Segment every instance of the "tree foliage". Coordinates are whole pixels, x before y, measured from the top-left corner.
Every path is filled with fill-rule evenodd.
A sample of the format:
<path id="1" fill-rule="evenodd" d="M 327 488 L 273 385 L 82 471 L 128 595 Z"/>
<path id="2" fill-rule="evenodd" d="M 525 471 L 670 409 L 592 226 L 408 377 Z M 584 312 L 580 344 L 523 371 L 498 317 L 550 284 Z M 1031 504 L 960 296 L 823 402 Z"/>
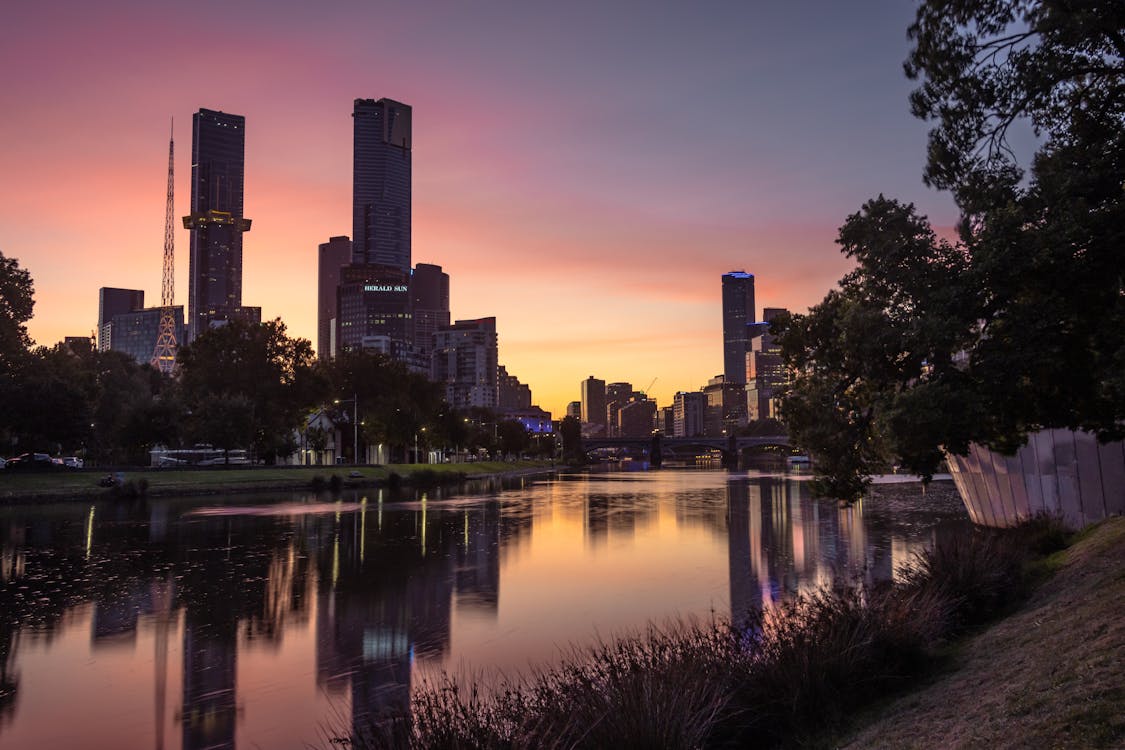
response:
<path id="1" fill-rule="evenodd" d="M 290 338 L 280 318 L 259 324 L 236 321 L 203 332 L 179 352 L 180 380 L 186 402 L 191 414 L 190 425 L 196 439 L 226 448 L 235 447 L 234 442 L 247 439 L 256 456 L 270 462 L 294 449 L 294 431 L 301 427 L 305 416 L 325 396 L 325 384 L 315 368 L 313 351 L 309 340 Z M 224 423 L 237 419 L 238 425 Z"/>
<path id="2" fill-rule="evenodd" d="M 843 225 L 838 242 L 858 267 L 807 316 L 795 316 L 782 337 L 783 354 L 799 376 L 782 409 L 791 432 L 817 456 L 823 490 L 850 499 L 862 491 L 866 475 L 893 459 L 928 477 L 944 450 L 963 454 L 972 441 L 1011 452 L 1037 429 L 1056 427 L 1092 430 L 1104 441 L 1125 435 L 1125 160 L 1125 4 L 1012 0 L 929 0 L 921 5 L 909 34 L 915 45 L 905 71 L 921 83 L 910 99 L 915 115 L 937 121 L 930 135 L 925 178 L 931 185 L 951 191 L 963 214 L 958 244 L 941 241 L 913 208 L 878 197 Z M 1008 138 L 1013 124 L 1029 121 L 1041 141 L 1026 175 Z"/>
<path id="3" fill-rule="evenodd" d="M 29 272 L 25 269 L 20 268 L 16 259 L 6 257 L 0 252 L 0 372 L 7 372 L 25 355 L 31 344 L 26 327 L 27 321 L 31 319 L 34 305 L 34 288 Z"/>

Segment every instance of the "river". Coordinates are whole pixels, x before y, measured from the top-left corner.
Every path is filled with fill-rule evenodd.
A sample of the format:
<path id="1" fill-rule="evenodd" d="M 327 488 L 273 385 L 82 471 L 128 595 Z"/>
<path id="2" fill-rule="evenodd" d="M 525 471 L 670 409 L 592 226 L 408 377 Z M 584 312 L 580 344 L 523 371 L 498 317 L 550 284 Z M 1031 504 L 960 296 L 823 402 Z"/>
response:
<path id="1" fill-rule="evenodd" d="M 158 499 L 130 505 L 70 504 L 0 507 L 0 748 L 328 748 L 329 739 L 376 710 L 405 701 L 411 689 L 445 671 L 490 683 L 558 660 L 573 648 L 679 618 L 742 617 L 750 610 L 830 582 L 837 576 L 888 579 L 933 537 L 968 521 L 950 482 L 936 482 L 925 494 L 917 483 L 877 484 L 867 499 L 848 508 L 810 498 L 805 477 L 742 472 L 667 470 L 560 475 L 399 498 L 377 490 L 330 495 L 306 493 Z"/>

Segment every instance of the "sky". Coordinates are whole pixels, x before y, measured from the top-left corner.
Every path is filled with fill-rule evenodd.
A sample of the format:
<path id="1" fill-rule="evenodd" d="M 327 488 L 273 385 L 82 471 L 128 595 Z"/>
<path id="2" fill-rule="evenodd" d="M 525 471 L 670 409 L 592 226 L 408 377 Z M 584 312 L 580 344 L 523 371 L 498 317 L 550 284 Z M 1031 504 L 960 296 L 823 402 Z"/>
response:
<path id="1" fill-rule="evenodd" d="M 163 1 L 45 2 L 6 7 L 0 35 L 0 250 L 32 273 L 36 303 L 30 336 L 45 345 L 95 329 L 100 286 L 145 289 L 147 304 L 159 304 L 169 125 L 174 117 L 176 184 L 176 303 L 187 302 L 188 233 L 177 219 L 189 212 L 192 113 L 203 107 L 246 116 L 245 214 L 254 224 L 244 240 L 243 302 L 315 343 L 317 245 L 351 230 L 352 101 L 386 96 L 413 106 L 413 262 L 439 263 L 450 276 L 453 319 L 497 317 L 501 364 L 531 387 L 536 403 L 560 417 L 587 376 L 633 383 L 667 406 L 676 390 L 696 390 L 722 370 L 720 276 L 734 269 L 756 274 L 757 306 L 806 311 L 852 267 L 833 241 L 845 218 L 878 193 L 914 203 L 940 230 L 957 220 L 952 200 L 921 183 L 927 125 L 909 115 L 910 83 L 902 73 L 914 3 L 890 0 L 853 2 L 501 2 Z"/>

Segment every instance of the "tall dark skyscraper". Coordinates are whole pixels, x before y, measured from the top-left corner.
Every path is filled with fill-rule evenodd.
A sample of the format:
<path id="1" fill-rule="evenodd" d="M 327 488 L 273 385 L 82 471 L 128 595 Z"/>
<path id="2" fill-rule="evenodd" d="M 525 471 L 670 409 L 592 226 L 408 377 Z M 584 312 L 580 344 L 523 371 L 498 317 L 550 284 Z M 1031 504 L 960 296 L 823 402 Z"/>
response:
<path id="1" fill-rule="evenodd" d="M 243 233 L 250 230 L 251 220 L 243 217 L 245 117 L 200 108 L 193 118 L 191 214 L 183 219 L 185 228 L 190 229 L 189 290 L 190 338 L 194 338 L 214 321 L 223 321 L 235 318 L 252 319 L 257 309 L 242 309 Z"/>
<path id="2" fill-rule="evenodd" d="M 412 107 L 386 98 L 377 100 L 355 99 L 353 114 L 353 262 L 357 264 L 378 264 L 397 267 L 406 273 L 410 272 L 411 263 Z"/>
<path id="3" fill-rule="evenodd" d="M 724 356 L 724 381 L 728 384 L 745 384 L 747 380 L 746 369 L 746 355 L 749 344 L 747 324 L 755 321 L 754 275 L 740 271 L 727 273 L 722 276 L 722 301 Z"/>
<path id="4" fill-rule="evenodd" d="M 352 252 L 351 242 L 347 236 L 330 237 L 329 242 L 318 245 L 318 310 L 317 355 L 319 359 L 325 360 L 335 355 L 334 339 L 335 321 L 337 317 L 337 289 L 340 283 L 342 267 L 350 263 Z"/>

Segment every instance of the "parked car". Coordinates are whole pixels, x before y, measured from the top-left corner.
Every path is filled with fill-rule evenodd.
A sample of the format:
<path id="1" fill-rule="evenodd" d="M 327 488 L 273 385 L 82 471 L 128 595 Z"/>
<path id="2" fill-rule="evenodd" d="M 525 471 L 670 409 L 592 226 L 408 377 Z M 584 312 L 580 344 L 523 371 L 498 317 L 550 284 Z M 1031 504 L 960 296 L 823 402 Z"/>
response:
<path id="1" fill-rule="evenodd" d="M 41 453 L 25 453 L 8 460 L 5 470 L 21 470 L 48 471 L 56 468 L 56 464 L 49 454 Z"/>
<path id="2" fill-rule="evenodd" d="M 80 469 L 84 468 L 84 460 L 81 458 L 70 456 L 72 457 L 65 457 L 61 460 L 63 465 L 69 468 Z"/>

